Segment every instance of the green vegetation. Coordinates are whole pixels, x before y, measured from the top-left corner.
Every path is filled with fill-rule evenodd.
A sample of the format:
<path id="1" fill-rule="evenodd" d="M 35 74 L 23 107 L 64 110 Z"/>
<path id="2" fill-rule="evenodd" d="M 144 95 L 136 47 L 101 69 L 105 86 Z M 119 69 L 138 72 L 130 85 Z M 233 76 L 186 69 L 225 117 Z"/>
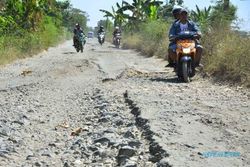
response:
<path id="1" fill-rule="evenodd" d="M 86 13 L 77 9 L 72 8 L 69 1 L 43 0 L 29 0 L 31 1 L 23 0 L 7 0 L 5 1 L 1 1 L 0 6 L 0 64 L 8 63 L 18 58 L 23 58 L 32 55 L 50 47 L 55 45 L 68 37 L 69 37 L 69 30 L 71 31 L 73 26 L 77 21 L 82 27 L 86 27 L 87 18 Z"/>
<path id="2" fill-rule="evenodd" d="M 228 0 L 217 0 L 214 5 L 204 9 L 200 9 L 197 5 L 195 11 L 191 11 L 190 14 L 191 19 L 195 21 L 200 27 L 203 33 L 202 42 L 204 49 L 203 59 L 202 61 L 205 66 L 204 71 L 215 78 L 220 80 L 229 81 L 232 83 L 240 83 L 250 87 L 250 49 L 249 45 L 250 40 L 249 36 L 243 35 L 231 27 L 232 21 L 236 20 L 236 7 L 231 4 Z M 119 22 L 116 17 L 111 17 L 108 13 L 108 11 L 103 11 L 106 17 L 113 19 L 115 25 L 120 25 L 125 33 L 123 36 L 123 44 L 124 48 L 131 48 L 139 51 L 148 56 L 157 56 L 162 58 L 166 58 L 168 45 L 168 32 L 173 20 L 171 12 L 175 4 L 182 5 L 184 0 L 173 0 L 167 1 L 167 3 L 163 5 L 158 1 L 152 0 L 133 0 L 132 5 L 124 1 L 121 5 L 117 4 L 117 9 L 112 12 L 119 16 Z M 146 4 L 153 3 L 150 7 Z"/>
<path id="3" fill-rule="evenodd" d="M 125 1 L 122 1 L 122 4 L 116 3 L 116 10 L 112 5 L 112 12 L 107 11 L 101 9 L 100 11 L 104 13 L 104 17 L 112 17 L 110 18 L 114 20 L 114 25 L 117 26 L 126 26 L 128 30 L 133 30 L 138 29 L 139 24 L 144 22 L 147 20 L 156 20 L 158 17 L 157 13 L 160 6 L 163 2 L 154 0 L 134 0 L 131 4 Z M 127 14 L 127 12 L 131 12 L 131 15 Z"/>

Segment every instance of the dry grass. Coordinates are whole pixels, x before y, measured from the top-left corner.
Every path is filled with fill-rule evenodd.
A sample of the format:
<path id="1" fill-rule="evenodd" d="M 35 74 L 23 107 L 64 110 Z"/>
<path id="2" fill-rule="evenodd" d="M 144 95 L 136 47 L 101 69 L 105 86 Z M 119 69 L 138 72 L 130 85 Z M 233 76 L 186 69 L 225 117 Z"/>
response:
<path id="1" fill-rule="evenodd" d="M 155 55 L 161 57 L 165 57 L 166 55 L 168 46 L 167 35 L 169 25 L 165 22 L 161 21 L 150 21 L 152 22 L 145 23 L 140 26 L 140 31 L 132 35 L 128 33 L 128 34 L 124 35 L 126 36 L 123 41 L 123 47 L 126 48 L 136 49 L 136 50 L 141 52 L 144 55 L 149 56 L 153 56 Z"/>
<path id="2" fill-rule="evenodd" d="M 122 43 L 123 46 L 122 47 L 126 49 L 134 49 L 140 51 L 141 51 L 141 43 L 142 39 L 141 39 L 140 35 L 136 34 L 134 35 L 125 35 L 125 36 Z"/>
<path id="3" fill-rule="evenodd" d="M 204 41 L 203 43 L 206 50 L 204 56 L 203 60 L 205 65 L 205 71 L 212 75 L 216 79 L 224 81 L 228 81 L 232 83 L 244 84 L 245 86 L 250 87 L 250 47 L 249 42 L 250 44 L 250 38 L 241 36 L 237 33 L 232 31 L 218 30 L 218 31 L 208 34 L 204 37 Z"/>

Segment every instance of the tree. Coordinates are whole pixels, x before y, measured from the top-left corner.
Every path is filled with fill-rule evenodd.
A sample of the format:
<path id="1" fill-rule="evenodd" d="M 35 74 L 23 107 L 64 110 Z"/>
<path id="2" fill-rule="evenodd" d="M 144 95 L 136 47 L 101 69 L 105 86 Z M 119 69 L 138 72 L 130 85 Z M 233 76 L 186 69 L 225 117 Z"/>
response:
<path id="1" fill-rule="evenodd" d="M 230 1 L 228 0 L 224 0 L 223 7 L 224 11 L 228 11 L 230 7 Z"/>
<path id="2" fill-rule="evenodd" d="M 236 19 L 236 12 L 237 8 L 228 1 L 230 0 L 223 0 L 225 1 L 219 0 L 218 0 L 214 6 L 212 7 L 211 20 L 213 23 L 214 24 L 223 23 L 223 24 L 225 23 L 229 25 L 233 22 L 232 21 Z"/>
<path id="3" fill-rule="evenodd" d="M 17 24 L 21 27 L 25 29 L 30 29 L 35 30 L 36 27 L 40 25 L 39 24 L 42 20 L 45 13 L 45 6 L 49 6 L 48 8 L 52 7 L 48 5 L 52 4 L 51 2 L 55 2 L 55 0 L 7 0 L 5 4 L 5 8 L 3 12 L 5 16 L 12 17 Z"/>
<path id="4" fill-rule="evenodd" d="M 113 21 L 114 19 L 114 25 L 122 26 L 122 23 L 126 22 L 125 21 L 125 19 L 126 15 L 122 12 L 121 8 L 123 7 L 118 3 L 116 3 L 117 9 L 116 11 L 115 9 L 112 5 L 112 12 L 110 12 L 106 10 L 101 9 L 99 10 L 105 14 L 104 17 L 111 18 Z"/>
<path id="5" fill-rule="evenodd" d="M 158 11 L 160 7 L 160 5 L 164 4 L 163 3 L 162 1 L 150 0 L 146 0 L 144 6 L 146 12 L 146 16 L 152 20 L 154 20 L 158 19 Z"/>
<path id="6" fill-rule="evenodd" d="M 192 10 L 190 15 L 191 19 L 197 23 L 198 23 L 201 28 L 201 29 L 203 32 L 208 30 L 211 24 L 211 11 L 212 7 L 210 5 L 207 9 L 206 6 L 202 11 L 196 4 L 196 11 Z"/>
<path id="7" fill-rule="evenodd" d="M 68 15 L 64 17 L 64 23 L 63 21 L 64 26 L 68 28 L 70 30 L 72 30 L 72 27 L 74 27 L 76 23 L 79 23 L 81 27 L 83 27 L 85 30 L 87 27 L 87 16 L 86 12 L 83 11 L 79 9 L 74 8 L 70 8 L 68 12 Z"/>
<path id="8" fill-rule="evenodd" d="M 172 12 L 173 9 L 175 5 L 177 5 L 182 6 L 183 4 L 183 0 L 176 0 L 178 1 L 174 0 L 169 0 L 171 1 L 167 1 L 165 5 L 161 7 L 160 6 L 159 13 L 159 14 L 162 18 L 167 19 L 171 18 L 173 17 Z"/>
<path id="9" fill-rule="evenodd" d="M 128 11 L 129 11 L 133 14 L 128 19 L 136 20 L 137 21 L 144 21 L 146 18 L 157 19 L 158 15 L 158 10 L 160 6 L 163 2 L 162 1 L 150 0 L 133 0 L 133 1 L 132 5 L 125 1 L 122 2 L 123 6 L 123 7 L 119 10 L 123 12 Z"/>
<path id="10" fill-rule="evenodd" d="M 4 1 L 5 3 L 1 0 L 1 5 L 4 5 L 4 9 L 2 6 L 0 13 L 0 30 L 8 32 L 17 29 L 32 31 L 36 31 L 43 27 L 43 25 L 47 24 L 46 21 L 51 20 L 52 24 L 56 25 L 60 29 L 62 26 L 71 27 L 78 21 L 83 27 L 86 27 L 87 18 L 87 14 L 81 10 L 72 8 L 69 0 L 60 1 L 52 0 L 12 0 Z"/>

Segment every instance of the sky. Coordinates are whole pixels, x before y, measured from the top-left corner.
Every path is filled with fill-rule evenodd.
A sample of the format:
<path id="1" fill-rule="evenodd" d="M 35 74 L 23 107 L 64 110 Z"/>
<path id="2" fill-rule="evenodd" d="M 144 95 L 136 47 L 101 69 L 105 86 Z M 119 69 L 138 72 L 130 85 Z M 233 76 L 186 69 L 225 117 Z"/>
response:
<path id="1" fill-rule="evenodd" d="M 103 13 L 98 10 L 100 9 L 104 9 L 110 11 L 111 11 L 111 6 L 115 5 L 118 1 L 121 5 L 122 0 L 71 0 L 71 4 L 76 8 L 80 9 L 87 12 L 89 16 L 89 19 L 88 26 L 92 27 L 96 26 L 98 21 L 102 19 L 103 19 Z M 249 11 L 250 4 L 250 0 L 230 0 L 233 4 L 237 6 L 238 10 L 237 11 L 237 15 L 240 20 L 239 22 L 240 24 L 239 25 L 241 29 L 246 31 L 250 31 L 250 9 Z M 207 6 L 211 5 L 211 0 L 184 0 L 184 6 L 185 6 L 189 9 L 195 9 L 195 8 L 196 3 L 200 8 L 208 7 Z M 128 2 L 132 2 L 132 0 L 125 0 Z"/>

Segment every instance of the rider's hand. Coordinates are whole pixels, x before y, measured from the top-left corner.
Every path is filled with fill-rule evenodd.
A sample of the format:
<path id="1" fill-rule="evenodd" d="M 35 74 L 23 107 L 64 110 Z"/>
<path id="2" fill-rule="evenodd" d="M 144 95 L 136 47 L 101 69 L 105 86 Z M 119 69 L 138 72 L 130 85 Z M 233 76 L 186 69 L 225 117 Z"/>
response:
<path id="1" fill-rule="evenodd" d="M 201 35 L 202 34 L 198 33 L 194 35 L 195 38 L 199 40 L 201 37 Z"/>

